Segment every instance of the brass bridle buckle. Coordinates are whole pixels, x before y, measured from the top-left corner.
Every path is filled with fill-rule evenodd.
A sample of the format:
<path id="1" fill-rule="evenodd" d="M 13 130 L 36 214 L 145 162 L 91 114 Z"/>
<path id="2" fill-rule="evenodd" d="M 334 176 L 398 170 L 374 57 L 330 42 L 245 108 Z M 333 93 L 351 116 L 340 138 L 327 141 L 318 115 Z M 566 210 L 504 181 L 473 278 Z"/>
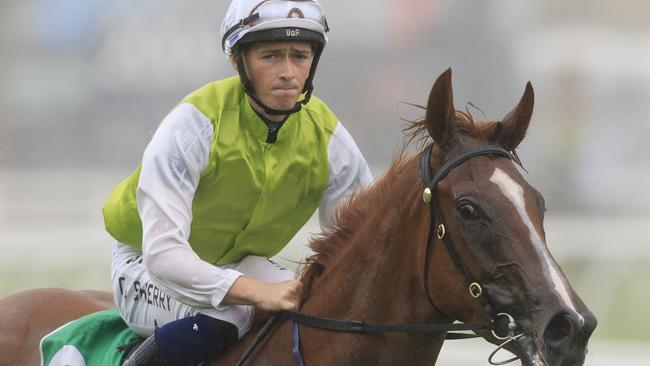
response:
<path id="1" fill-rule="evenodd" d="M 431 203 L 432 199 L 432 194 L 431 189 L 427 187 L 427 188 L 424 189 L 422 196 L 424 202 L 428 204 Z"/>
<path id="2" fill-rule="evenodd" d="M 437 235 L 438 239 L 443 239 L 446 233 L 446 229 L 444 225 L 445 224 L 440 224 L 437 228 Z"/>
<path id="3" fill-rule="evenodd" d="M 483 294 L 483 290 L 481 286 L 476 282 L 474 282 L 469 285 L 469 292 L 473 298 L 477 299 Z"/>

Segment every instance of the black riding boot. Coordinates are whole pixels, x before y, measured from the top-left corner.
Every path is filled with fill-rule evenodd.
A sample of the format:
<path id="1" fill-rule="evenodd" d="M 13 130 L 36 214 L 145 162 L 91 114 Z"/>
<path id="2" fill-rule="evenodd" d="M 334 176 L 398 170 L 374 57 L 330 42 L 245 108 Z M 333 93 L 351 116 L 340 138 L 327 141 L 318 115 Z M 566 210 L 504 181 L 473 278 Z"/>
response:
<path id="1" fill-rule="evenodd" d="M 238 340 L 238 327 L 228 322 L 213 318 L 203 314 L 199 314 L 173 321 L 157 329 L 154 334 L 145 340 L 127 359 L 123 366 L 195 366 L 221 355 L 233 344 Z"/>
<path id="2" fill-rule="evenodd" d="M 128 355 L 126 360 L 122 366 L 169 366 L 161 357 L 158 345 L 155 339 L 155 335 L 151 335 L 132 351 Z"/>

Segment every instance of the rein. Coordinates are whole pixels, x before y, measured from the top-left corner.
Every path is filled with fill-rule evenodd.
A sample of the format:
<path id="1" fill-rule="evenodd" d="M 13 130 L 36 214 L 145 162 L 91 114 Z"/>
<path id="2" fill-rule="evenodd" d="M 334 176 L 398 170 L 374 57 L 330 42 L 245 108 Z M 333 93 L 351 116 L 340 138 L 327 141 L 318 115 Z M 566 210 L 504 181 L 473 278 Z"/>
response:
<path id="1" fill-rule="evenodd" d="M 487 324 L 475 323 L 435 324 L 375 324 L 352 320 L 344 320 L 308 315 L 294 311 L 284 311 L 281 316 L 286 319 L 289 319 L 297 323 L 311 327 L 321 329 L 339 332 L 352 333 L 411 333 L 435 333 L 451 331 L 462 331 L 488 329 Z M 473 338 L 477 336 L 472 334 L 454 333 L 449 333 L 447 339 L 458 339 Z"/>
<path id="2" fill-rule="evenodd" d="M 469 331 L 486 329 L 490 328 L 489 324 L 476 323 L 432 324 L 376 324 L 353 320 L 345 320 L 309 315 L 295 311 L 283 311 L 270 317 L 249 346 L 236 365 L 243 366 L 245 362 L 256 348 L 263 340 L 270 330 L 275 322 L 280 318 L 294 321 L 295 323 L 315 328 L 337 332 L 366 334 L 371 333 L 439 333 L 451 331 Z M 461 339 L 476 338 L 477 336 L 473 334 L 457 333 L 448 333 L 445 338 L 450 340 Z"/>
<path id="3" fill-rule="evenodd" d="M 516 162 L 511 153 L 500 147 L 494 146 L 483 146 L 470 150 L 447 162 L 432 176 L 430 158 L 434 144 L 429 144 L 421 154 L 420 160 L 422 181 L 424 185 L 423 200 L 430 206 L 430 218 L 424 267 L 424 287 L 429 301 L 434 308 L 436 307 L 428 287 L 428 275 L 429 259 L 434 243 L 434 236 L 443 242 L 454 264 L 464 277 L 469 285 L 469 291 L 471 296 L 479 301 L 482 307 L 492 320 L 489 324 L 475 323 L 407 324 L 375 324 L 352 320 L 344 320 L 315 316 L 293 311 L 284 311 L 271 316 L 241 357 L 236 366 L 243 366 L 248 358 L 262 341 L 279 318 L 288 319 L 294 321 L 294 353 L 298 365 L 303 365 L 298 343 L 298 324 L 320 329 L 338 332 L 367 334 L 372 333 L 438 333 L 454 331 L 470 331 L 490 329 L 495 338 L 504 341 L 488 358 L 491 365 L 501 365 L 515 361 L 517 357 L 501 362 L 493 362 L 492 359 L 496 353 L 506 345 L 520 338 L 523 334 L 515 335 L 516 323 L 513 317 L 506 313 L 495 313 L 484 295 L 484 290 L 474 277 L 460 257 L 450 237 L 446 235 L 446 228 L 443 222 L 442 215 L 433 197 L 437 184 L 453 169 L 468 160 L 478 156 L 493 155 L 505 157 Z M 496 333 L 493 326 L 498 318 L 505 318 L 508 322 L 508 336 L 500 336 Z M 458 333 L 447 333 L 446 339 L 463 339 L 480 337 L 474 334 Z"/>

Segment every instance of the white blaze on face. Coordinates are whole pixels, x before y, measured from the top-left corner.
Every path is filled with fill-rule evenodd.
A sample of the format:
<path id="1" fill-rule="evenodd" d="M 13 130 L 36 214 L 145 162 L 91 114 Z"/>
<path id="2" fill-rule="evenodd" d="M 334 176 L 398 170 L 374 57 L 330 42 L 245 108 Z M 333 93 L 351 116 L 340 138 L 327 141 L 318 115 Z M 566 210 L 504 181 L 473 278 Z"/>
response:
<path id="1" fill-rule="evenodd" d="M 514 180 L 510 176 L 497 167 L 490 179 L 491 182 L 495 183 L 510 202 L 514 205 L 524 224 L 528 227 L 530 234 L 530 239 L 538 255 L 541 259 L 545 266 L 550 278 L 547 278 L 550 284 L 564 302 L 566 306 L 572 310 L 579 317 L 581 322 L 585 321 L 577 311 L 571 299 L 564 280 L 556 263 L 551 259 L 542 239 L 540 234 L 535 228 L 527 212 L 525 204 L 523 188 Z"/>

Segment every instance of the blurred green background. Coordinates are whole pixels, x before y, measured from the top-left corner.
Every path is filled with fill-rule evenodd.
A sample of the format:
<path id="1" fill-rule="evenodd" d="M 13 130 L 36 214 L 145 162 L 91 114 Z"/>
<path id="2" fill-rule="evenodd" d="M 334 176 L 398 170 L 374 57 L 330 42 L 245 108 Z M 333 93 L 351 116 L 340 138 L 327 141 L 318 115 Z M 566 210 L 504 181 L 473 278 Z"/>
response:
<path id="1" fill-rule="evenodd" d="M 650 301 L 650 224 L 650 102 L 650 3 L 641 0 L 605 1 L 464 0 L 342 1 L 322 0 L 332 32 L 315 81 L 317 95 L 328 102 L 357 141 L 377 178 L 384 172 L 401 143 L 401 117 L 412 118 L 422 113 L 399 102 L 425 103 L 433 81 L 446 67 L 453 67 L 456 108 L 463 109 L 469 101 L 492 119 L 502 118 L 515 104 L 529 79 L 536 90 L 536 107 L 528 137 L 519 150 L 532 182 L 545 196 L 548 208 L 546 227 L 549 246 L 578 292 L 599 318 L 588 361 L 589 365 L 639 365 L 650 352 L 650 319 L 646 310 Z M 111 238 L 103 231 L 100 207 L 111 189 L 134 168 L 159 121 L 185 94 L 210 81 L 234 74 L 220 50 L 219 27 L 228 1 L 27 0 L 19 2 L 2 1 L 0 16 L 0 258 L 0 296 L 35 287 L 63 287 L 77 289 L 109 289 Z M 473 365 L 484 361 L 491 348 L 482 342 L 446 345 L 440 362 L 445 365 Z M 313 219 L 278 259 L 288 265 L 308 254 L 304 244 L 319 227 Z"/>

